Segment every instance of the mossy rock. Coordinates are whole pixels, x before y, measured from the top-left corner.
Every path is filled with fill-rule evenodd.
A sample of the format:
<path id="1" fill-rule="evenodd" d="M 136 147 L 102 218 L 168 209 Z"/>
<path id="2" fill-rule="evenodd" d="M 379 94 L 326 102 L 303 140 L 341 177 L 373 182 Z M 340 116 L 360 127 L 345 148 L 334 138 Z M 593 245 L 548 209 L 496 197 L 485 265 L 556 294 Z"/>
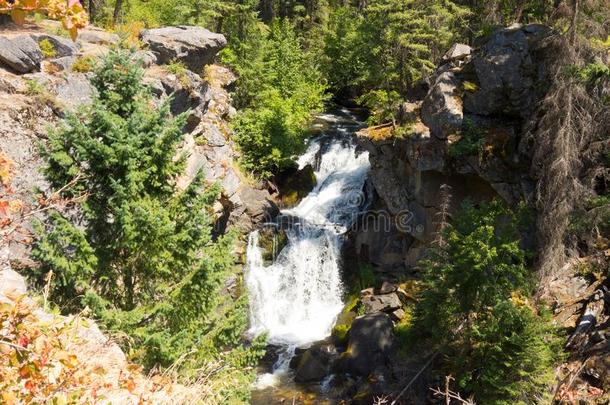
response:
<path id="1" fill-rule="evenodd" d="M 281 192 L 281 200 L 284 207 L 294 207 L 300 200 L 304 198 L 312 191 L 315 186 L 317 181 L 313 167 L 310 165 L 306 165 L 303 169 L 297 170 L 293 169 L 283 174 L 278 181 Z"/>
<path id="2" fill-rule="evenodd" d="M 348 297 L 347 302 L 342 311 L 338 316 L 332 331 L 332 336 L 336 344 L 342 345 L 347 343 L 352 322 L 358 315 L 358 309 L 361 304 L 360 297 L 356 295 Z"/>
<path id="3" fill-rule="evenodd" d="M 287 236 L 284 230 L 273 227 L 266 227 L 260 230 L 259 247 L 261 247 L 263 259 L 268 263 L 272 263 L 277 257 L 280 251 L 285 247 L 288 242 Z"/>

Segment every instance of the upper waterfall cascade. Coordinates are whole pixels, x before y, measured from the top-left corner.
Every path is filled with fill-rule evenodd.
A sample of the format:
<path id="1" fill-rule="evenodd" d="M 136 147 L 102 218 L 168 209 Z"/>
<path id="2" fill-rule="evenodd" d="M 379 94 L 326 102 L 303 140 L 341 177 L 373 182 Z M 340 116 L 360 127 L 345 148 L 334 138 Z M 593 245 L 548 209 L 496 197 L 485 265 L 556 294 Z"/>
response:
<path id="1" fill-rule="evenodd" d="M 361 127 L 359 123 L 343 109 L 341 114 L 324 114 L 319 117 L 319 125 L 324 127 L 322 134 L 311 141 L 308 149 L 297 162 L 301 168 L 311 163 L 314 167 L 317 183 L 313 190 L 294 208 L 282 211 L 282 215 L 291 219 L 292 226 L 286 229 L 287 243 L 271 265 L 265 266 L 259 242 L 259 231 L 250 234 L 247 254 L 246 279 L 250 300 L 251 334 L 255 335 L 266 332 L 270 343 L 288 346 L 304 345 L 327 337 L 337 316 L 343 307 L 342 297 L 343 293 L 340 270 L 341 252 L 344 235 L 354 222 L 366 203 L 362 190 L 369 170 L 368 154 L 357 149 L 352 133 Z"/>

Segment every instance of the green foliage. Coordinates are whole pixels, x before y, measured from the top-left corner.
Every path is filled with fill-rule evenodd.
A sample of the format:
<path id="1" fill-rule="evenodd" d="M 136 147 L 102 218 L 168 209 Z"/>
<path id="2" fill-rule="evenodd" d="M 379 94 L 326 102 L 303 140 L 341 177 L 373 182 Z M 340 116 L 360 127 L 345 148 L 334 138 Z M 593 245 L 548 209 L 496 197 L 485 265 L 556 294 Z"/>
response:
<path id="1" fill-rule="evenodd" d="M 175 60 L 167 64 L 166 68 L 168 72 L 176 76 L 181 83 L 184 87 L 188 87 L 189 81 L 188 74 L 188 70 L 183 62 Z"/>
<path id="2" fill-rule="evenodd" d="M 543 403 L 547 385 L 553 381 L 553 363 L 558 353 L 548 318 L 543 314 L 537 314 L 527 299 L 532 283 L 526 264 L 526 254 L 520 247 L 520 239 L 517 226 L 519 219 L 499 202 L 493 201 L 476 207 L 467 202 L 452 227 L 446 230 L 446 246 L 435 250 L 422 265 L 425 289 L 416 307 L 415 322 L 416 331 L 442 346 L 445 355 L 447 372 L 457 377 L 461 392 L 474 395 L 477 403 L 493 404 L 526 403 Z"/>
<path id="3" fill-rule="evenodd" d="M 233 125 L 236 141 L 243 154 L 241 163 L 243 167 L 264 177 L 268 177 L 292 163 L 294 157 L 304 148 L 306 136 L 305 127 L 313 112 L 321 110 L 323 106 L 325 88 L 321 83 L 320 76 L 312 62 L 304 52 L 290 22 L 284 20 L 273 24 L 268 32 L 264 30 L 258 32 L 260 37 L 255 36 L 224 53 L 224 61 L 233 67 L 239 77 L 237 85 L 236 103 L 243 108 Z"/>
<path id="4" fill-rule="evenodd" d="M 26 86 L 26 94 L 30 95 L 31 96 L 38 96 L 43 94 L 46 92 L 46 88 L 38 81 L 34 79 L 27 79 L 25 80 Z"/>
<path id="5" fill-rule="evenodd" d="M 473 155 L 478 155 L 484 143 L 484 131 L 476 125 L 476 123 L 469 119 L 464 119 L 464 128 L 462 132 L 461 137 L 458 141 L 450 145 L 448 152 L 451 157 L 456 158 Z"/>
<path id="6" fill-rule="evenodd" d="M 44 57 L 47 58 L 54 58 L 57 54 L 55 47 L 52 42 L 45 38 L 46 39 L 42 39 L 39 43 L 39 46 Z"/>
<path id="7" fill-rule="evenodd" d="M 222 282 L 234 271 L 232 251 L 234 235 L 228 235 L 213 241 L 211 237 L 211 206 L 220 192 L 217 184 L 204 190 L 201 172 L 185 190 L 177 189 L 176 179 L 184 171 L 184 156 L 176 159 L 186 115 L 171 117 L 167 99 L 159 108 L 152 108 L 151 94 L 142 81 L 143 72 L 130 53 L 113 50 L 96 68 L 91 81 L 96 90 L 92 105 L 68 114 L 59 129 L 50 132 L 48 145 L 41 152 L 46 162 L 45 176 L 54 188 L 62 190 L 61 197 L 80 200 L 80 216 L 76 219 L 83 229 L 54 212 L 45 227 L 37 225 L 38 237 L 32 254 L 42 264 L 35 272 L 40 282 L 48 270 L 53 270 L 60 282 L 54 285 L 50 298 L 67 311 L 89 306 L 106 327 L 129 337 L 130 355 L 149 368 L 157 366 L 170 366 L 188 353 L 188 359 L 177 366 L 186 374 L 212 362 L 223 362 L 233 372 L 237 369 L 245 382 L 252 376 L 242 368 L 255 364 L 261 344 L 251 351 L 239 346 L 247 321 L 246 301 L 243 297 L 236 301 L 220 293 Z M 231 391 L 231 395 L 245 396 L 248 391 Z"/>
<path id="8" fill-rule="evenodd" d="M 377 90 L 373 90 L 357 98 L 357 102 L 367 107 L 370 111 L 370 115 L 366 122 L 370 125 L 375 125 L 387 122 L 395 122 L 396 120 L 395 114 L 396 114 L 402 101 L 402 97 L 395 91 Z"/>
<path id="9" fill-rule="evenodd" d="M 337 8 L 331 15 L 325 37 L 325 71 L 335 92 L 350 86 L 393 90 L 403 93 L 421 78 L 433 70 L 435 62 L 449 46 L 453 42 L 459 37 L 461 24 L 468 15 L 468 9 L 448 0 L 425 1 L 419 0 L 383 0 L 369 3 L 359 9 Z"/>
<path id="10" fill-rule="evenodd" d="M 373 267 L 369 264 L 363 263 L 359 263 L 357 269 L 357 278 L 359 291 L 370 287 L 374 287 L 377 281 L 377 278 L 374 271 Z"/>

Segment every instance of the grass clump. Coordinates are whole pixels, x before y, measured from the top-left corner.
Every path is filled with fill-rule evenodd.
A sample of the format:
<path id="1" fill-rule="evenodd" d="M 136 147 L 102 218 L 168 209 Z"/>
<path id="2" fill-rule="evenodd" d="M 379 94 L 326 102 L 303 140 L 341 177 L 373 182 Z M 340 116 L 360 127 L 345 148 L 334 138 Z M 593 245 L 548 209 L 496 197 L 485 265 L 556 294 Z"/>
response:
<path id="1" fill-rule="evenodd" d="M 94 59 L 90 56 L 82 56 L 77 58 L 72 66 L 72 72 L 83 73 L 91 72 L 94 66 Z"/>
<path id="2" fill-rule="evenodd" d="M 46 39 L 42 39 L 39 43 L 39 46 L 42 53 L 45 58 L 53 58 L 57 56 L 57 52 L 54 45 L 50 40 L 45 38 Z"/>
<path id="3" fill-rule="evenodd" d="M 178 60 L 174 60 L 169 63 L 166 67 L 168 73 L 175 75 L 182 85 L 184 87 L 189 87 L 190 83 L 188 74 L 188 70 L 184 63 Z"/>

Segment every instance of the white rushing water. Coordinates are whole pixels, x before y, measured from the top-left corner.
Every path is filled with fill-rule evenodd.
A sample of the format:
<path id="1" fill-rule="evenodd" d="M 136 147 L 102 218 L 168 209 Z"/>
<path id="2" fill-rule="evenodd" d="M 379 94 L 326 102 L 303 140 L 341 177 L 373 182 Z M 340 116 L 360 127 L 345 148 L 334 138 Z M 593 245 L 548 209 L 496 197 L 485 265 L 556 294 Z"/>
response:
<path id="1" fill-rule="evenodd" d="M 335 115 L 326 114 L 320 118 L 326 121 L 329 131 L 314 140 L 298 162 L 301 168 L 309 164 L 314 164 L 317 183 L 311 193 L 292 209 L 282 211 L 283 218 L 290 218 L 292 226 L 286 229 L 287 243 L 272 264 L 265 266 L 262 252 L 259 246 L 259 231 L 254 232 L 250 235 L 247 253 L 246 281 L 249 292 L 250 307 L 251 335 L 257 335 L 266 331 L 269 343 L 287 347 L 286 353 L 294 353 L 294 346 L 302 346 L 328 337 L 334 322 L 343 307 L 342 299 L 343 289 L 340 272 L 340 257 L 344 234 L 352 225 L 365 203 L 362 191 L 369 168 L 368 153 L 358 151 L 350 133 L 358 128 L 357 122 L 341 120 Z M 286 373 L 291 355 L 282 354 L 275 366 L 276 373 Z M 259 380 L 259 387 L 273 384 L 272 375 L 263 375 Z"/>

